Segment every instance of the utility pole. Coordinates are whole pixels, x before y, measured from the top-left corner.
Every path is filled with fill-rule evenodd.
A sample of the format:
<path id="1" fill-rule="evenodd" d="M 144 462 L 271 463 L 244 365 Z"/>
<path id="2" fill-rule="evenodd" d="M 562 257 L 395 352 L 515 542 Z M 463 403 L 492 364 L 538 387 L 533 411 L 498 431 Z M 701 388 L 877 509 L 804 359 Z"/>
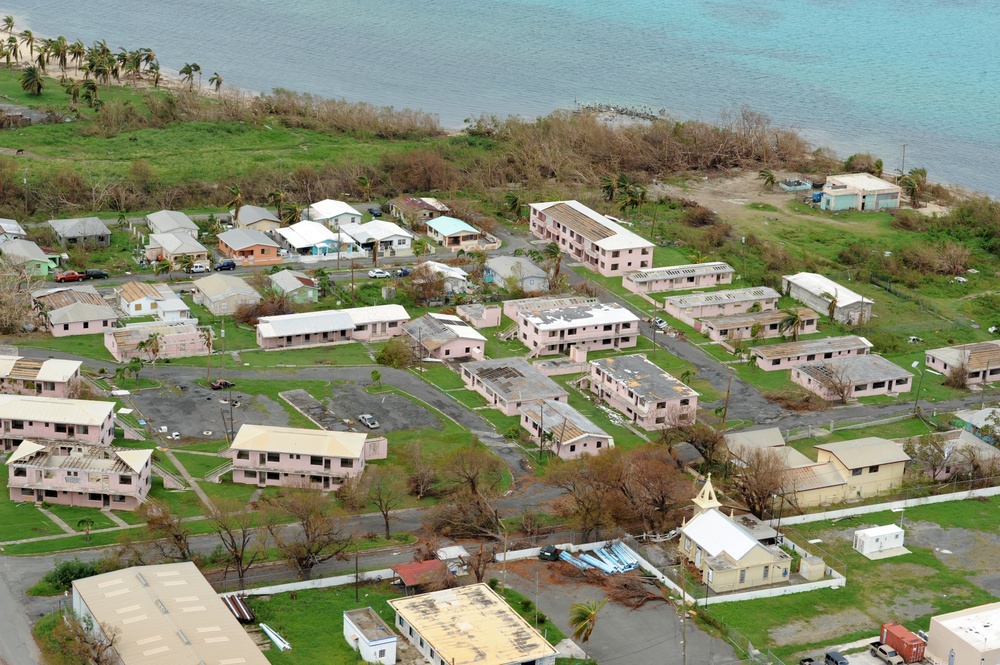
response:
<path id="1" fill-rule="evenodd" d="M 682 665 L 686 665 L 686 627 L 687 605 L 686 582 L 686 576 L 685 571 L 681 568 L 682 595 L 681 599 L 682 609 Z"/>
<path id="2" fill-rule="evenodd" d="M 732 374 L 730 374 L 728 384 L 725 403 L 724 406 L 722 418 L 722 425 L 724 429 L 727 417 L 730 398 L 731 392 L 732 378 Z"/>
<path id="3" fill-rule="evenodd" d="M 906 144 L 902 144 L 902 149 L 901 174 L 905 175 L 906 171 L 905 170 L 905 162 Z"/>
<path id="4" fill-rule="evenodd" d="M 355 596 L 356 602 L 359 602 L 359 547 L 356 541 L 355 546 Z"/>

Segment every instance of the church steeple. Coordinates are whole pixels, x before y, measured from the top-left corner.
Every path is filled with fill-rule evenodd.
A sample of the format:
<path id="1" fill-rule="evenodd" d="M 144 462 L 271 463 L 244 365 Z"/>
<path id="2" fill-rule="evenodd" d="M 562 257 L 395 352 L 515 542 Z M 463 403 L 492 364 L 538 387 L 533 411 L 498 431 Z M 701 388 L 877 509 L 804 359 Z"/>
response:
<path id="1" fill-rule="evenodd" d="M 696 515 L 704 512 L 712 508 L 719 508 L 722 504 L 717 498 L 714 488 L 711 481 L 711 475 L 709 474 L 704 485 L 696 497 L 692 501 L 697 507 Z"/>

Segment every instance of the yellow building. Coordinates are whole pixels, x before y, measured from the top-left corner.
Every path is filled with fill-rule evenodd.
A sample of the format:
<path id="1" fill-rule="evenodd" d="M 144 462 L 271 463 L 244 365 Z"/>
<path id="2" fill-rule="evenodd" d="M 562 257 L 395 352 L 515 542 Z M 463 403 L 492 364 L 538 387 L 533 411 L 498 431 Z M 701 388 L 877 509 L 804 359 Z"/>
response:
<path id="1" fill-rule="evenodd" d="M 765 545 L 745 526 L 732 517 L 723 515 L 710 476 L 693 502 L 696 507 L 696 515 L 682 527 L 679 548 L 681 555 L 701 572 L 701 581 L 716 593 L 739 591 L 789 581 L 791 556 L 774 545 Z M 755 518 L 750 518 L 749 523 L 759 524 Z M 766 530 L 776 536 L 770 528 Z"/>
<path id="2" fill-rule="evenodd" d="M 899 443 L 878 437 L 866 437 L 861 439 L 821 444 L 814 446 L 817 451 L 817 462 L 822 463 L 831 462 L 847 483 L 846 498 L 867 497 L 897 488 L 902 484 L 905 464 L 910 458 Z"/>

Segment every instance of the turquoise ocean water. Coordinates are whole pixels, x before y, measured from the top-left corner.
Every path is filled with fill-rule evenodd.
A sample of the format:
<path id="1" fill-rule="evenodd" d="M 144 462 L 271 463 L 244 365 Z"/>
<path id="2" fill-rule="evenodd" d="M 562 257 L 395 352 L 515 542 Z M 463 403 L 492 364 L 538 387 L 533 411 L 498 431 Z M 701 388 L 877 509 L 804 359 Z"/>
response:
<path id="1" fill-rule="evenodd" d="M 153 49 L 166 70 L 197 61 L 207 77 L 217 70 L 228 83 L 256 91 L 280 87 L 350 100 L 422 109 L 438 114 L 446 127 L 461 127 L 464 119 L 484 112 L 533 116 L 581 103 L 600 102 L 664 109 L 676 118 L 712 120 L 745 104 L 843 155 L 868 150 L 882 157 L 889 171 L 900 167 L 902 147 L 906 143 L 906 167 L 926 166 L 931 179 L 962 184 L 998 196 L 1000 187 L 1000 2 L 981 0 L 916 0 L 878 3 L 855 0 L 414 0 L 152 0 L 20 0 L 6 2 L 1 9 L 39 34 Z"/>

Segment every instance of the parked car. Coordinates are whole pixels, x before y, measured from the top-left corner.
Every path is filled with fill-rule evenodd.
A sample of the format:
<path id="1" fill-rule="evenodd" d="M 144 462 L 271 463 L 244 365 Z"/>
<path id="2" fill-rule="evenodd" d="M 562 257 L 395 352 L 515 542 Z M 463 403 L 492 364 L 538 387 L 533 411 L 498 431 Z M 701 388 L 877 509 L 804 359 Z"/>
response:
<path id="1" fill-rule="evenodd" d="M 552 545 L 544 545 L 540 550 L 538 556 L 539 560 L 551 561 L 555 561 L 559 560 L 559 555 L 560 551 Z"/>
<path id="2" fill-rule="evenodd" d="M 236 267 L 236 262 L 232 259 L 225 259 L 218 262 L 214 267 L 214 271 L 230 270 L 234 270 Z"/>
<path id="3" fill-rule="evenodd" d="M 395 277 L 406 277 L 410 275 L 412 271 L 410 268 L 402 267 L 395 271 Z"/>
<path id="4" fill-rule="evenodd" d="M 370 429 L 375 429 L 379 427 L 379 423 L 372 415 L 368 414 L 362 414 L 358 416 L 358 420 Z"/>
<path id="5" fill-rule="evenodd" d="M 234 383 L 228 380 L 219 379 L 214 381 L 210 385 L 211 389 L 214 390 L 228 389 L 229 388 L 236 387 Z"/>
<path id="6" fill-rule="evenodd" d="M 378 207 L 370 207 L 366 210 L 374 217 L 377 218 L 382 216 L 382 210 Z"/>
<path id="7" fill-rule="evenodd" d="M 849 665 L 849 660 L 837 651 L 832 651 L 825 654 L 825 665 Z"/>
<path id="8" fill-rule="evenodd" d="M 87 269 L 84 273 L 87 279 L 104 279 L 109 277 L 109 273 L 103 270 L 97 269 Z"/>
<path id="9" fill-rule="evenodd" d="M 209 267 L 202 264 L 195 264 L 190 267 L 190 269 L 186 271 L 190 274 L 201 274 L 209 272 Z"/>
<path id="10" fill-rule="evenodd" d="M 391 278 L 392 275 L 387 271 L 383 269 L 376 269 L 378 268 L 368 271 L 368 277 L 377 279 L 382 278 Z"/>
<path id="11" fill-rule="evenodd" d="M 79 273 L 73 270 L 69 270 L 56 275 L 55 280 L 57 283 L 70 282 L 83 281 L 88 277 L 83 273 Z"/>
<path id="12" fill-rule="evenodd" d="M 874 641 L 869 644 L 869 652 L 872 656 L 877 658 L 889 665 L 904 665 L 904 659 L 890 646 L 879 641 Z"/>
<path id="13" fill-rule="evenodd" d="M 653 318 L 653 323 L 658 330 L 664 330 L 668 328 L 669 324 L 663 319 L 659 317 Z"/>

